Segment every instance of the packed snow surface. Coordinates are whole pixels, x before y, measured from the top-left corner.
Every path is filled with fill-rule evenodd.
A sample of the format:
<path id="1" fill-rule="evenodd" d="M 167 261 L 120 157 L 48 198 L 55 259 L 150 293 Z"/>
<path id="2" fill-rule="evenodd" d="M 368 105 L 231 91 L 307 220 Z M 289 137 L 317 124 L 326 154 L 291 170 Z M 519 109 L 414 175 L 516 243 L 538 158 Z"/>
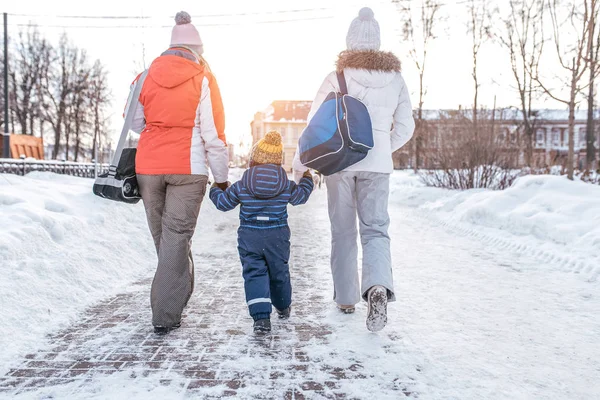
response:
<path id="1" fill-rule="evenodd" d="M 347 368 L 358 362 L 367 378 L 341 381 L 339 390 L 351 398 L 393 399 L 402 394 L 393 387 L 396 381 L 411 384 L 410 389 L 421 399 L 591 399 L 600 397 L 600 302 L 599 289 L 600 258 L 600 187 L 551 176 L 523 177 L 503 193 L 483 190 L 460 192 L 424 187 L 413 173 L 401 172 L 393 174 L 390 201 L 392 251 L 397 301 L 389 305 L 389 325 L 379 334 L 368 333 L 364 325 L 365 304 L 358 304 L 356 314 L 344 316 L 334 308 L 328 258 L 330 249 L 325 188 L 316 191 L 307 205 L 289 210 L 292 233 L 292 282 L 304 281 L 293 294 L 298 309 L 315 308 L 314 315 L 292 316 L 291 323 L 323 324 L 331 331 L 325 342 L 312 339 L 304 349 L 319 382 L 319 365 L 334 365 Z M 141 204 L 133 206 L 105 201 L 90 194 L 92 181 L 49 174 L 32 174 L 26 177 L 0 175 L 0 308 L 4 316 L 0 329 L 0 369 L 7 369 L 15 357 L 47 346 L 45 335 L 73 323 L 86 307 L 120 292 L 147 290 L 132 283 L 152 276 L 156 259 Z M 266 372 L 288 362 L 274 354 L 262 358 L 253 353 L 250 326 L 243 302 L 242 285 L 235 243 L 238 212 L 219 213 L 207 199 L 203 204 L 193 249 L 205 271 L 216 263 L 229 272 L 222 277 L 240 306 L 220 316 L 228 324 L 236 324 L 248 335 L 230 336 L 224 332 L 215 353 L 244 354 L 240 359 L 221 363 L 219 373 L 235 372 L 247 377 L 247 385 L 236 392 L 243 398 L 254 398 L 264 393 L 260 383 Z M 82 386 L 57 387 L 22 393 L 22 398 L 185 398 L 180 386 L 161 387 L 159 376 L 133 378 L 128 370 L 110 376 L 99 375 Z M 117 342 L 125 336 L 128 328 L 120 326 L 92 346 Z M 219 389 L 207 388 L 206 395 L 218 397 Z M 202 287 L 202 269 L 196 275 L 198 290 Z M 293 346 L 293 333 L 281 336 Z M 196 297 L 192 302 L 211 301 Z"/>

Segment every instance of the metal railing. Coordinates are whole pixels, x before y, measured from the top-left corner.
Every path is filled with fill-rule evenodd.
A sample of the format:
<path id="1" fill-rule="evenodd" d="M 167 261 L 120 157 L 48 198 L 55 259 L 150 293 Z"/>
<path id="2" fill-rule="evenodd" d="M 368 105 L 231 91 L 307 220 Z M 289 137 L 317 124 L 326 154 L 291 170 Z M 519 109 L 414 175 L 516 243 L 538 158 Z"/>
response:
<path id="1" fill-rule="evenodd" d="M 91 163 L 82 163 L 66 161 L 50 160 L 21 159 L 6 159 L 0 158 L 0 173 L 6 173 L 19 175 L 23 176 L 31 172 L 50 172 L 58 174 L 89 178 L 95 178 L 98 174 L 108 172 L 109 164 Z"/>

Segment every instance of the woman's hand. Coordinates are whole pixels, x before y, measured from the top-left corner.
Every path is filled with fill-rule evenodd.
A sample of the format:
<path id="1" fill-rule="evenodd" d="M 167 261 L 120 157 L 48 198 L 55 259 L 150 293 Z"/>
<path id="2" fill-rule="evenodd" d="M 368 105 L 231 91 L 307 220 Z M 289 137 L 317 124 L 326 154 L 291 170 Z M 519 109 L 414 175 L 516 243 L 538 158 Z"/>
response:
<path id="1" fill-rule="evenodd" d="M 220 189 L 224 191 L 225 190 L 230 186 L 231 186 L 231 182 L 227 181 L 228 182 L 218 183 L 217 182 L 213 183 L 211 187 L 215 187 Z"/>

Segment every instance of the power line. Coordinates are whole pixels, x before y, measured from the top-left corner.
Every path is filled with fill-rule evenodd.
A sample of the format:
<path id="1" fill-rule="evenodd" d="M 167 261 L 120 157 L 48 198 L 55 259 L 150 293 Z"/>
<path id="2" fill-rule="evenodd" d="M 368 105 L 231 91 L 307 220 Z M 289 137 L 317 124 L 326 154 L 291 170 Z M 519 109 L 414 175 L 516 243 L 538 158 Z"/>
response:
<path id="1" fill-rule="evenodd" d="M 53 24 L 49 25 L 34 23 L 18 23 L 9 25 L 20 27 L 28 27 L 32 25 L 48 28 L 67 29 L 131 29 L 148 28 L 161 29 L 172 28 L 172 25 L 148 25 L 144 24 L 130 25 L 73 25 Z M 114 15 L 93 16 L 91 15 L 59 15 L 15 13 L 9 15 L 22 18 L 27 17 L 68 19 L 125 20 L 147 20 L 166 17 Z M 191 17 L 195 19 L 231 17 L 244 16 L 261 16 L 332 10 L 331 8 L 320 7 L 322 8 L 313 8 L 269 11 L 265 12 L 250 12 L 217 14 L 197 15 Z M 242 25 L 283 23 L 330 19 L 335 18 L 332 16 L 324 16 L 320 17 L 314 17 L 260 21 L 246 21 L 234 22 L 212 23 L 205 24 L 196 22 L 196 26 L 205 27 L 236 26 Z M 471 2 L 473 0 L 458 0 L 452 3 L 446 3 L 411 5 L 415 9 L 438 6 L 443 7 L 463 5 Z M 413 0 L 393 0 L 388 2 L 382 2 L 376 3 L 381 5 L 385 4 L 389 5 L 396 6 L 398 11 L 409 11 L 408 3 Z M 408 2 L 403 5 L 402 2 Z"/>
<path id="2" fill-rule="evenodd" d="M 146 20 L 156 18 L 166 18 L 168 17 L 145 16 L 117 15 L 102 15 L 98 16 L 90 15 L 61 15 L 39 14 L 15 13 L 8 13 L 8 15 L 16 17 L 39 18 L 74 19 L 102 19 L 125 20 L 131 19 L 138 20 Z M 329 11 L 333 9 L 322 7 L 320 8 L 294 9 L 290 10 L 280 10 L 261 12 L 224 13 L 220 14 L 191 15 L 193 19 L 240 16 L 250 16 L 271 15 L 297 13 L 319 11 Z M 413 0 L 392 0 L 389 2 L 379 2 L 380 5 L 389 4 L 404 7 L 400 10 L 406 11 L 410 8 L 429 8 L 437 6 L 445 7 L 463 5 L 471 2 L 473 0 L 460 0 L 450 3 L 425 4 L 417 5 L 408 4 Z M 167 18 L 171 19 L 175 16 L 170 16 Z M 404 4 L 401 2 L 407 2 Z"/>
<path id="3" fill-rule="evenodd" d="M 55 25 L 33 24 L 26 24 L 19 23 L 15 24 L 9 24 L 9 26 L 26 27 L 37 26 L 47 28 L 74 29 L 136 29 L 140 28 L 159 29 L 172 28 L 174 25 L 94 25 Z M 317 17 L 303 18 L 279 20 L 259 21 L 252 21 L 232 23 L 222 23 L 206 24 L 200 23 L 194 24 L 198 27 L 211 27 L 232 26 L 236 26 L 258 24 L 263 24 L 286 23 L 307 21 L 332 19 L 334 16 L 324 16 L 322 17 Z"/>
<path id="4" fill-rule="evenodd" d="M 16 17 L 39 17 L 65 19 L 140 19 L 167 18 L 165 17 L 137 16 L 111 15 L 98 16 L 88 15 L 59 15 L 37 14 L 30 14 L 14 13 L 16 14 L 8 14 Z M 332 8 L 309 8 L 307 9 L 277 10 L 273 11 L 259 12 L 232 13 L 218 14 L 192 15 L 192 18 L 210 18 L 219 17 L 242 16 L 276 15 L 281 14 L 297 13 L 315 11 L 328 11 Z M 174 16 L 167 17 L 171 20 Z"/>
<path id="5" fill-rule="evenodd" d="M 148 19 L 152 17 L 146 16 L 116 16 L 118 15 L 112 16 L 69 16 L 59 15 L 37 14 L 8 14 L 13 17 L 46 18 L 59 18 L 64 19 L 62 18 L 83 19 Z"/>
<path id="6" fill-rule="evenodd" d="M 448 7 L 457 6 L 465 4 L 471 3 L 472 0 L 463 0 L 457 1 L 450 3 L 441 3 L 421 4 L 413 5 L 411 0 L 391 0 L 391 4 L 403 7 L 399 10 L 403 11 L 407 11 L 410 9 L 418 9 L 438 7 Z M 401 1 L 409 2 L 402 5 Z M 482 1 L 488 1 L 484 0 Z"/>

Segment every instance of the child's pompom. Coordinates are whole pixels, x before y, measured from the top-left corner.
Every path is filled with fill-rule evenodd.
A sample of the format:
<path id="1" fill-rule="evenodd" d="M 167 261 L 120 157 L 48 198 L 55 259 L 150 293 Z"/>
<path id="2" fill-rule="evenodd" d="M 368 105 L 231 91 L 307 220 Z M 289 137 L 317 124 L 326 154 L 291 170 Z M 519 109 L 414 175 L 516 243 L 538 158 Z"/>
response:
<path id="1" fill-rule="evenodd" d="M 269 144 L 270 145 L 279 146 L 281 143 L 281 136 L 279 132 L 275 131 L 270 131 L 268 132 L 267 132 L 264 138 L 265 143 Z"/>

